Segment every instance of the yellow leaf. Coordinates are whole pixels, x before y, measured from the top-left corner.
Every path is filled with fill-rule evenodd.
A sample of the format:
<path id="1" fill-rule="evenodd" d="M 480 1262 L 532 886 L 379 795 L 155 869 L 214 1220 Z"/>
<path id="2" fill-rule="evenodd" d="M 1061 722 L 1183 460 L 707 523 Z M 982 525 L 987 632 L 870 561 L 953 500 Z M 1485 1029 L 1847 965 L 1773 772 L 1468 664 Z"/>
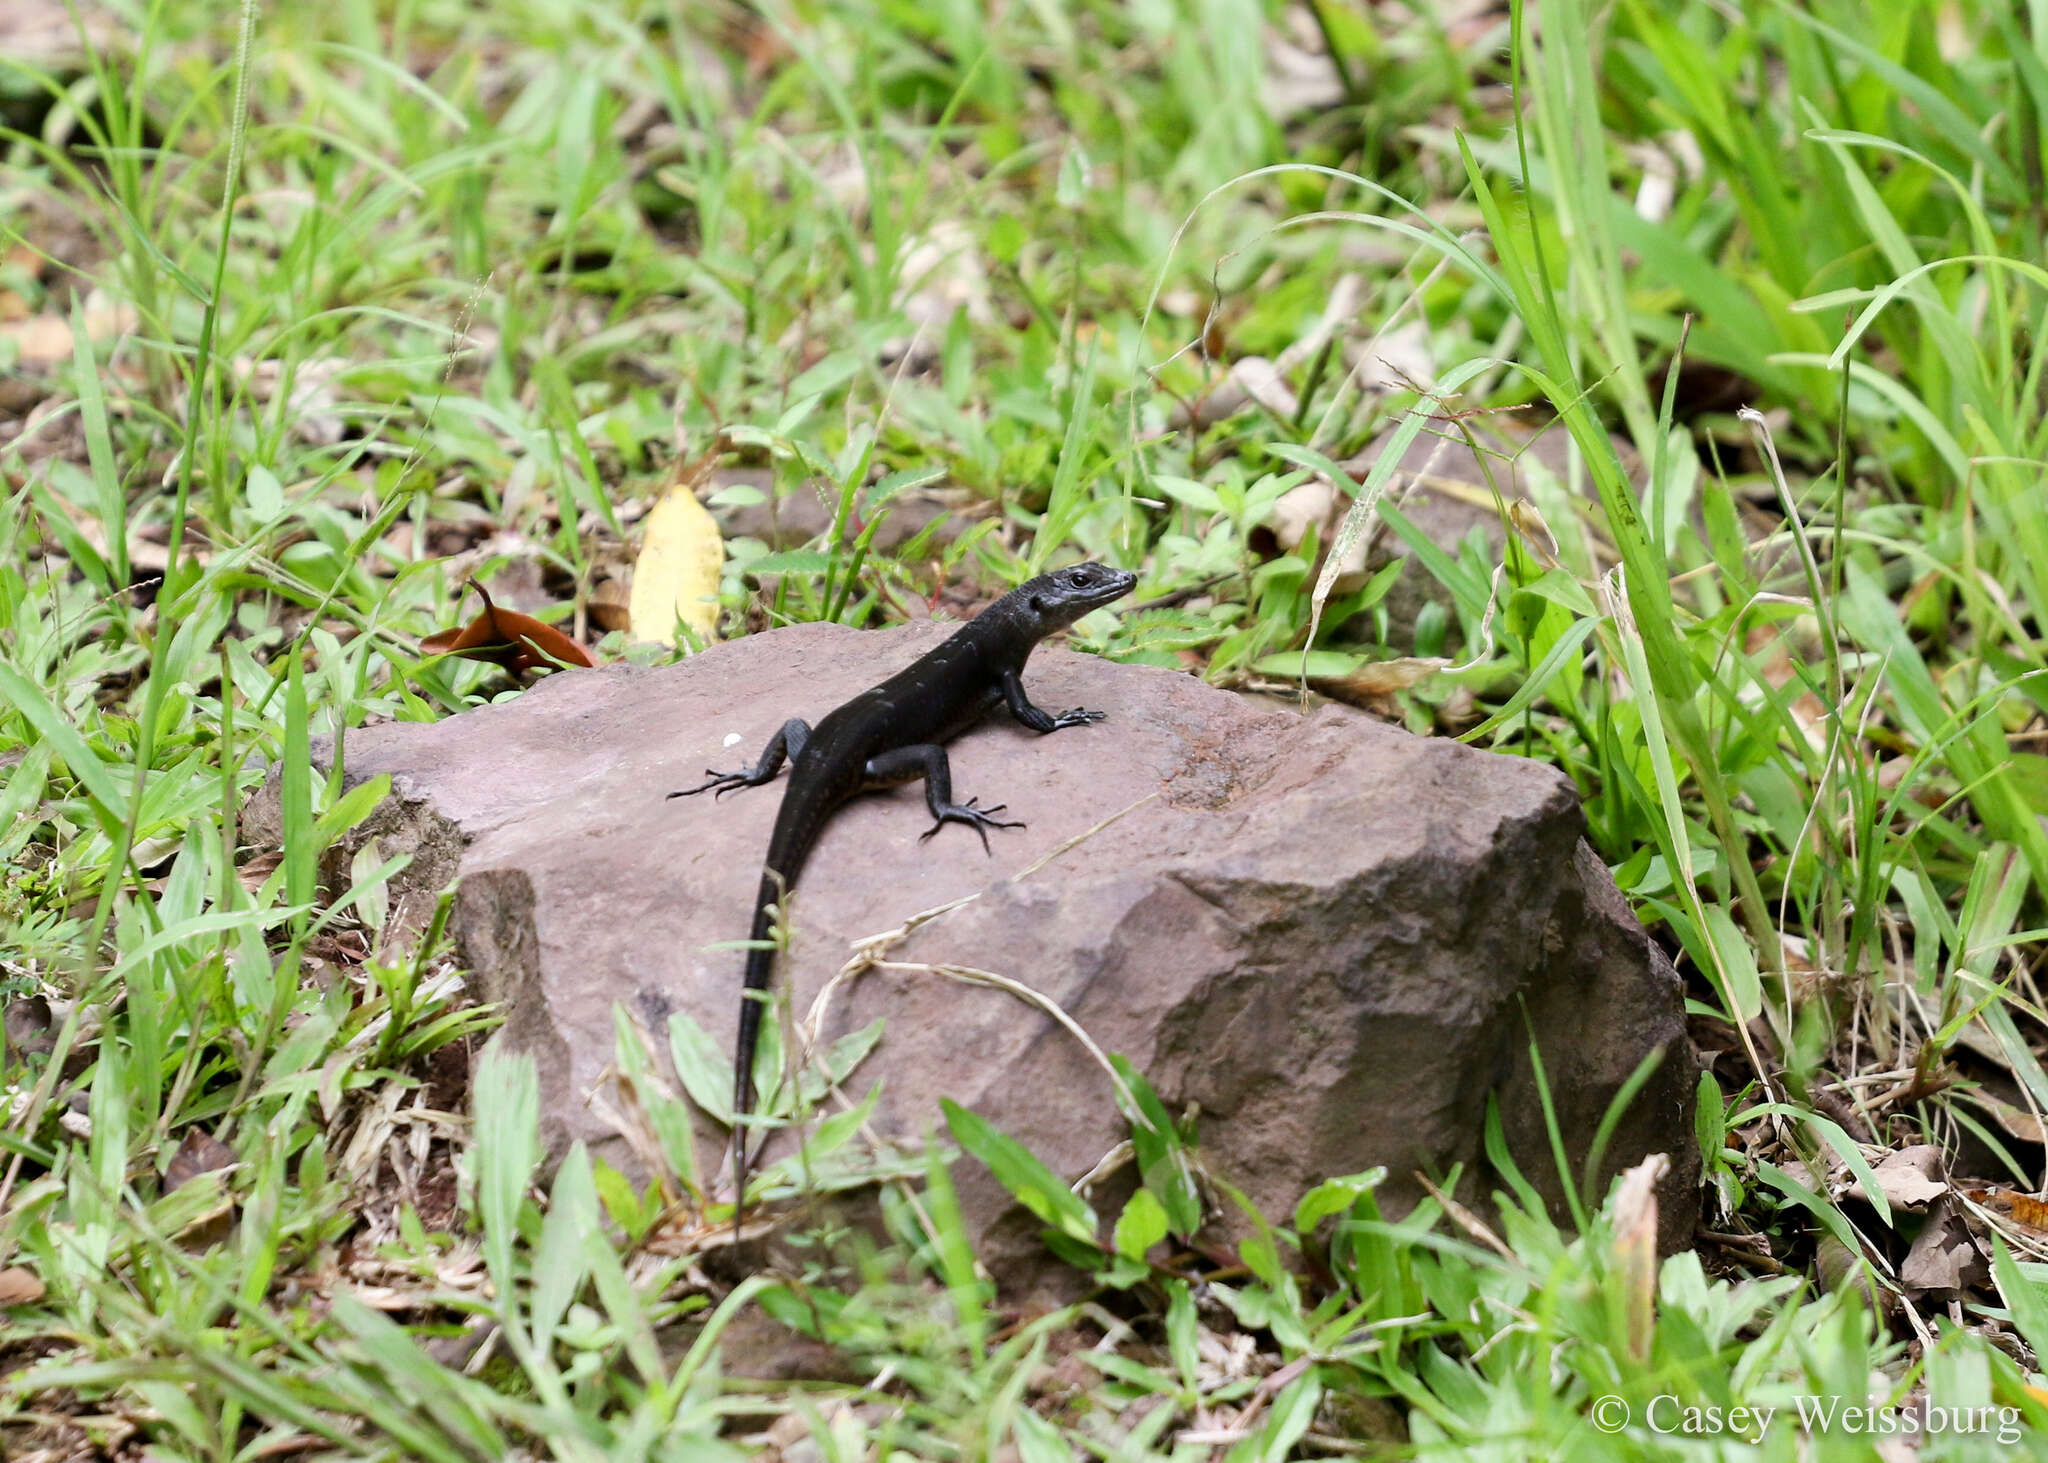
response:
<path id="1" fill-rule="evenodd" d="M 675 624 L 679 620 L 706 640 L 714 636 L 719 612 L 718 594 L 723 553 L 721 536 L 711 514 L 699 503 L 687 479 L 671 487 L 644 519 L 642 545 L 633 574 L 629 613 L 632 639 L 674 645 Z"/>

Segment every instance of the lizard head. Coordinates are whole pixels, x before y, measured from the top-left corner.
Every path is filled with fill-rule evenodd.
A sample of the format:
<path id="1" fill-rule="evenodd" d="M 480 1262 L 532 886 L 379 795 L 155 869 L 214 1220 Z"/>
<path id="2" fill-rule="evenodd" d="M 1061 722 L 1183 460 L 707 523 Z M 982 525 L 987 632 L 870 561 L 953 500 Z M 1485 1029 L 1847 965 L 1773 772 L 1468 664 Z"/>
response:
<path id="1" fill-rule="evenodd" d="M 1056 570 L 1030 580 L 1016 592 L 1047 630 L 1067 627 L 1091 611 L 1122 597 L 1135 586 L 1137 575 L 1092 561 Z"/>

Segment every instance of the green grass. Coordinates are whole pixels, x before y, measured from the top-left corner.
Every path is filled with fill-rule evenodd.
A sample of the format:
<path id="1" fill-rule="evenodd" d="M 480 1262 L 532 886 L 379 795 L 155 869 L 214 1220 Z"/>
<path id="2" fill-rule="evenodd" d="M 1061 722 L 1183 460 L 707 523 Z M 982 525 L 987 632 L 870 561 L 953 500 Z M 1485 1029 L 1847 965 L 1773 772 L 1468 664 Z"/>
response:
<path id="1" fill-rule="evenodd" d="M 1731 1434 L 1683 1430 L 1688 1408 L 1777 1407 L 1762 1456 L 1875 1457 L 1867 1426 L 1795 1426 L 1801 1406 L 1931 1403 L 1989 1427 L 1925 1437 L 1925 1457 L 2003 1457 L 2048 1439 L 2048 1239 L 1998 1198 L 1954 1195 L 1989 1259 L 1955 1298 L 1899 1293 L 1922 1213 L 1845 1194 L 1888 1150 L 1936 1142 L 1994 1190 L 2041 1192 L 2048 782 L 2047 12 L 1980 1 L 1521 8 L 1447 29 L 1386 6 L 1065 0 L 1004 7 L 369 4 L 228 8 L 127 0 L 105 47 L 41 69 L 0 62 L 0 311 L 73 326 L 67 360 L 0 328 L 0 358 L 34 411 L 0 440 L 0 980 L 12 1005 L 0 1067 L 0 1299 L 0 1440 L 16 1451 L 147 1445 L 155 1456 L 682 1457 L 808 1435 L 819 1457 L 1574 1456 L 1718 1456 Z M 444 937 L 389 946 L 391 862 L 320 863 L 382 794 L 316 776 L 308 742 L 379 717 L 434 720 L 507 691 L 500 672 L 418 646 L 456 620 L 464 580 L 515 576 L 570 622 L 628 550 L 638 507 L 724 432 L 723 462 L 825 503 L 834 531 L 809 544 L 726 543 L 726 629 L 821 617 L 874 625 L 945 584 L 991 589 L 1080 553 L 1142 569 L 1146 609 L 1095 632 L 1091 648 L 1238 686 L 1288 684 L 1305 665 L 1335 695 L 1412 653 L 1378 703 L 1412 727 L 1556 764 L 1579 786 L 1594 847 L 1687 976 L 1697 1027 L 1728 1051 L 1699 1092 L 1711 1241 L 1657 1266 L 1636 1197 L 1590 1193 L 1578 1235 L 1558 1231 L 1512 1172 L 1495 1230 L 1428 1208 L 1389 1224 L 1366 1176 L 1339 1176 L 1216 1264 L 1159 1260 L 1190 1227 L 1198 1154 L 1128 1072 L 1142 1197 L 1101 1216 L 969 1114 L 953 1115 L 954 1161 L 994 1167 L 1100 1289 L 1089 1303 L 1027 1319 L 989 1289 L 961 1232 L 943 1152 L 879 1175 L 813 1141 L 814 1179 L 883 1182 L 893 1249 L 821 1249 L 810 1274 L 721 1286 L 693 1262 L 707 1228 L 684 1103 L 621 1041 L 659 1163 L 643 1187 L 578 1151 L 539 1183 L 531 1070 L 463 1058 L 494 1016 L 465 1005 Z M 1407 441 L 1488 424 L 1482 412 L 1569 440 L 1562 474 L 1519 463 L 1530 497 L 1502 539 L 1431 542 L 1387 485 Z M 1435 585 L 1408 643 L 1388 615 L 1389 575 L 1335 587 L 1315 543 L 1274 543 L 1275 503 L 1321 473 Z M 724 1374 L 722 1328 L 758 1305 L 886 1385 L 748 1383 Z M 1421 324 L 1434 392 L 1356 383 L 1342 353 L 1402 320 Z M 1268 108 L 1262 25 L 1339 62 L 1314 106 Z M 871 532 L 927 480 L 963 490 L 969 527 L 879 552 Z M 1244 356 L 1278 359 L 1297 402 L 1175 416 Z M 237 809 L 275 764 L 287 855 L 250 863 Z M 1300 350 L 1339 290 L 1358 291 L 1328 347 Z"/>

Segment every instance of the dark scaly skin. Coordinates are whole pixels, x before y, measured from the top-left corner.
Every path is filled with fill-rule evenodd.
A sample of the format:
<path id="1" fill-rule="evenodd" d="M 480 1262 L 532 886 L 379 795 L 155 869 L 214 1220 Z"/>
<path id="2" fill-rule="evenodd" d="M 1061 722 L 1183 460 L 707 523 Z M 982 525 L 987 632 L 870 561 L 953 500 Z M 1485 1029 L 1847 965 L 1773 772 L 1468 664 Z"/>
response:
<path id="1" fill-rule="evenodd" d="M 987 848 L 987 828 L 1025 826 L 993 816 L 1005 807 L 953 802 L 945 744 L 1003 704 L 1022 725 L 1042 734 L 1103 719 L 1103 713 L 1076 709 L 1053 716 L 1029 702 L 1020 673 L 1039 641 L 1129 592 L 1137 576 L 1090 562 L 1038 576 L 1002 598 L 912 665 L 831 712 L 813 728 L 793 718 L 774 734 L 755 766 L 732 772 L 707 771 L 709 780 L 698 787 L 669 794 L 669 798 L 765 785 L 788 760 L 792 769 L 764 863 L 747 954 L 736 1053 L 733 1146 L 735 1222 L 743 1199 L 748 1160 L 747 1121 L 754 1099 L 752 1076 L 762 1008 L 772 974 L 774 910 L 794 883 L 826 822 L 837 808 L 862 792 L 922 779 L 933 825 L 922 837 L 928 839 L 950 821 L 973 827 Z"/>

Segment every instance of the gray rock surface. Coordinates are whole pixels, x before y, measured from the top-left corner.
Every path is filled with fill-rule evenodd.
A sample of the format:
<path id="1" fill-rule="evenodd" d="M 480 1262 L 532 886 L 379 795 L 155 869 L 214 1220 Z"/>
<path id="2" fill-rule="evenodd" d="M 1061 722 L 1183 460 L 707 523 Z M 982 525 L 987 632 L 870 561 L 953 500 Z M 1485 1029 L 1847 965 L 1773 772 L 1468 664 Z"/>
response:
<path id="1" fill-rule="evenodd" d="M 1488 1093 L 1496 1092 L 1520 1168 L 1550 1195 L 1559 1190 L 1528 1058 L 1532 1030 L 1576 1166 L 1612 1096 L 1649 1049 L 1667 1053 L 1606 1151 L 1610 1174 L 1655 1151 L 1673 1158 L 1660 1209 L 1666 1246 L 1685 1243 L 1694 1224 L 1693 1055 L 1683 1032 L 1680 984 L 1585 843 L 1574 789 L 1549 766 L 1410 735 L 1335 705 L 1305 715 L 1251 703 L 1179 674 L 1042 649 L 1025 674 L 1039 705 L 1103 709 L 1108 721 L 1038 739 L 999 715 L 952 746 L 955 796 L 1005 803 L 1029 828 L 994 832 L 992 857 L 961 827 L 919 843 L 928 821 L 916 786 L 857 799 L 828 826 L 797 891 L 793 950 L 778 976 L 802 1014 L 857 940 L 960 896 L 978 896 L 892 947 L 892 962 L 965 965 L 1021 980 L 1058 1003 L 1104 1050 L 1129 1056 L 1176 1114 L 1198 1102 L 1203 1160 L 1278 1220 L 1320 1178 L 1387 1165 L 1382 1201 L 1398 1213 L 1458 1163 L 1475 1203 L 1505 1186 L 1486 1171 L 1481 1132 Z M 721 645 L 666 669 L 619 667 L 554 675 L 520 698 L 428 725 L 390 723 L 348 735 L 348 778 L 391 772 L 396 793 L 367 828 L 386 850 L 416 853 L 404 880 L 416 915 L 459 869 L 456 933 L 479 998 L 507 1004 L 503 1041 L 537 1054 L 550 1138 L 619 1146 L 597 1092 L 613 1059 L 615 1000 L 660 1036 L 677 1010 L 729 1044 L 738 1006 L 741 953 L 705 947 L 743 937 L 782 783 L 725 797 L 666 801 L 664 793 L 751 759 L 784 717 L 813 719 L 934 645 L 951 627 L 929 623 L 870 634 L 813 624 Z M 857 1096 L 882 1080 L 875 1129 L 907 1141 L 938 1127 L 941 1095 L 976 1110 L 1073 1180 L 1127 1136 L 1105 1072 L 1070 1033 L 1016 996 L 917 970 L 871 970 L 834 994 L 826 1039 L 885 1018 L 883 1042 L 848 1084 Z M 1031 1222 L 972 1159 L 953 1170 L 983 1257 L 1002 1275 L 1027 1278 L 1045 1256 Z M 1124 815 L 1034 871 L 1029 867 L 1117 812 Z M 699 1150 L 710 1163 L 721 1139 L 707 1121 Z M 261 841 L 260 803 L 245 826 Z"/>

